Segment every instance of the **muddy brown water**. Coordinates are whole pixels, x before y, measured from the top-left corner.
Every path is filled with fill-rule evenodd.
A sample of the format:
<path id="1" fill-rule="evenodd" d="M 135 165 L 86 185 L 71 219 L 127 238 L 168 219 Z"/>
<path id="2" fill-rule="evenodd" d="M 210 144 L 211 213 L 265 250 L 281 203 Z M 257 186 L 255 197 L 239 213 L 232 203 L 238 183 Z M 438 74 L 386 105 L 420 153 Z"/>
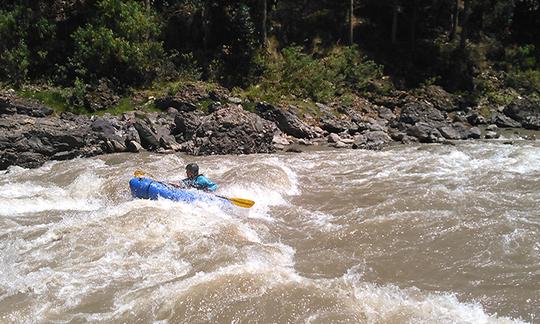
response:
<path id="1" fill-rule="evenodd" d="M 483 323 L 540 322 L 540 142 L 520 141 L 508 146 L 499 141 L 448 145 L 397 146 L 382 151 L 334 150 L 242 156 L 189 157 L 184 155 L 120 154 L 50 163 L 33 170 L 14 167 L 0 177 L 0 323 L 84 322 L 180 323 Z M 138 167 L 161 179 L 176 180 L 182 178 L 184 164 L 198 161 L 203 173 L 218 183 L 222 195 L 252 199 L 257 202 L 251 210 L 224 210 L 202 203 L 193 205 L 165 200 L 156 201 L 132 200 L 126 183 Z"/>

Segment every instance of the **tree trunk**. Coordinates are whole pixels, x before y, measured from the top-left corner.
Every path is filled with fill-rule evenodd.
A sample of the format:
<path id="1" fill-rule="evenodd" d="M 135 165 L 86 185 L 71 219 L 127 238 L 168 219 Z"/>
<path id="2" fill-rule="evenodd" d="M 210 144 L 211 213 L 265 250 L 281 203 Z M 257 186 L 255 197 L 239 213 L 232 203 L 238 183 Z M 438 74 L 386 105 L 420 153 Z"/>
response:
<path id="1" fill-rule="evenodd" d="M 394 2 L 393 11 L 392 27 L 391 40 L 392 44 L 395 44 L 396 42 L 397 23 L 398 15 L 398 4 Z"/>
<path id="2" fill-rule="evenodd" d="M 457 32 L 457 27 L 459 23 L 459 4 L 460 0 L 455 0 L 454 3 L 453 11 L 451 15 L 451 31 L 449 37 L 450 41 L 454 40 Z"/>
<path id="3" fill-rule="evenodd" d="M 468 22 L 469 14 L 470 0 L 464 0 L 464 4 L 463 15 L 461 25 L 462 31 L 461 29 L 460 46 L 460 50 L 463 52 L 465 48 L 468 35 Z"/>
<path id="4" fill-rule="evenodd" d="M 266 48 L 267 48 L 268 44 L 267 43 L 267 0 L 262 0 L 262 39 L 263 47 Z"/>
<path id="5" fill-rule="evenodd" d="M 208 2 L 204 2 L 202 6 L 202 13 L 201 11 L 203 38 L 203 48 L 205 51 L 208 50 L 209 36 L 210 32 L 209 27 L 209 18 L 208 18 L 210 10 L 209 9 L 210 4 Z"/>
<path id="6" fill-rule="evenodd" d="M 354 0 L 350 0 L 349 19 L 349 42 L 351 46 L 354 44 Z"/>
<path id="7" fill-rule="evenodd" d="M 412 13 L 410 31 L 410 44 L 412 49 L 414 50 L 415 46 L 416 38 L 416 31 L 417 11 L 417 5 L 416 0 L 412 0 Z"/>

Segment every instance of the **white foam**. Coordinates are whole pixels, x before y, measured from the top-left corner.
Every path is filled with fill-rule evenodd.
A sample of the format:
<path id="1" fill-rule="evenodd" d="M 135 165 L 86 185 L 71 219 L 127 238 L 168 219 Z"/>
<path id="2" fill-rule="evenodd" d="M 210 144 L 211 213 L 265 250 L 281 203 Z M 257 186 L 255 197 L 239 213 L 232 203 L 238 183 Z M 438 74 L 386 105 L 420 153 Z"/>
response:
<path id="1" fill-rule="evenodd" d="M 372 283 L 362 283 L 354 285 L 353 291 L 356 306 L 366 317 L 368 322 L 373 323 L 409 322 L 420 323 L 469 323 L 473 324 L 480 323 L 523 323 L 519 321 L 487 314 L 480 304 L 462 303 L 452 294 L 437 294 L 427 293 L 415 288 L 401 289 L 393 285 L 379 286 Z"/>
<path id="2" fill-rule="evenodd" d="M 83 173 L 72 183 L 65 188 L 61 188 L 53 184 L 47 185 L 31 182 L 18 183 L 14 184 L 8 183 L 0 186 L 0 216 L 12 216 L 36 213 L 47 211 L 65 211 L 69 210 L 88 211 L 97 210 L 102 206 L 101 202 L 98 198 L 102 180 L 98 177 Z"/>

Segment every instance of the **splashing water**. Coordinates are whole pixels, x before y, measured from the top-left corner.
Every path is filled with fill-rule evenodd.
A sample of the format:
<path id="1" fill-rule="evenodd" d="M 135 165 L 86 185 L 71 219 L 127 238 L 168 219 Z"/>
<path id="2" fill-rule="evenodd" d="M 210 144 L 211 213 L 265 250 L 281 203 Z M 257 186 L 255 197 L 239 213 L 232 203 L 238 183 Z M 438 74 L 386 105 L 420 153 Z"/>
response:
<path id="1" fill-rule="evenodd" d="M 179 155 L 119 154 L 47 164 L 33 171 L 14 167 L 0 177 L 0 322 L 6 322 L 210 322 L 296 322 L 317 323 L 340 322 L 371 323 L 487 323 L 536 322 L 540 314 L 540 215 L 537 207 L 540 196 L 540 145 L 532 141 L 510 146 L 497 143 L 472 143 L 451 147 L 438 145 L 394 147 L 383 151 L 322 151 L 299 154 L 193 157 Z M 167 181 L 182 179 L 187 162 L 198 162 L 203 173 L 220 185 L 219 194 L 256 200 L 256 205 L 249 210 L 226 211 L 205 203 L 189 204 L 164 200 L 150 201 L 131 199 L 127 183 L 137 167 Z"/>

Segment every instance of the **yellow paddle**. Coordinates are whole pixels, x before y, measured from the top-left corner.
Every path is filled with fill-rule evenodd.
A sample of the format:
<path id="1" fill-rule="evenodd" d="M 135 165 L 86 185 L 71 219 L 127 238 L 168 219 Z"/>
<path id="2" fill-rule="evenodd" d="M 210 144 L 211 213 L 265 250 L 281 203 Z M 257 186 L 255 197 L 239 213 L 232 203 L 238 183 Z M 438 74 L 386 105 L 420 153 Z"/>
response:
<path id="1" fill-rule="evenodd" d="M 214 195 L 220 198 L 225 199 L 229 201 L 233 204 L 240 207 L 245 208 L 250 208 L 256 203 L 253 201 L 248 199 L 240 198 L 231 198 L 218 195 Z M 137 170 L 133 173 L 135 177 L 139 177 L 150 176 L 150 178 L 155 178 L 154 176 L 141 170 Z M 172 184 L 170 184 L 176 187 L 178 187 L 176 185 Z"/>

